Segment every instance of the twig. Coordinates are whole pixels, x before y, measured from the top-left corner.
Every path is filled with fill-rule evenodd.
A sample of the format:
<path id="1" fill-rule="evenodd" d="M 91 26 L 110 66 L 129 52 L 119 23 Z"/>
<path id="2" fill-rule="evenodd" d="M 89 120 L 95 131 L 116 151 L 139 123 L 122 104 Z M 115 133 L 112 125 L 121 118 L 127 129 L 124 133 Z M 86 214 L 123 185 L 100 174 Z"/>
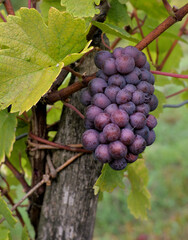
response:
<path id="1" fill-rule="evenodd" d="M 168 104 L 163 105 L 163 108 L 178 108 L 186 104 L 188 104 L 188 100 L 184 101 L 182 103 L 174 105 Z"/>
<path id="2" fill-rule="evenodd" d="M 188 79 L 188 75 L 177 74 L 165 72 L 157 71 L 151 71 L 151 73 L 158 75 L 160 75 L 172 77 L 179 78 Z"/>
<path id="3" fill-rule="evenodd" d="M 142 39 L 144 39 L 144 34 L 141 26 L 140 25 L 139 19 L 137 13 L 136 8 L 133 12 L 133 16 L 135 17 L 137 24 L 138 27 L 141 35 Z M 148 45 L 146 48 L 149 58 L 153 65 L 153 62 L 150 51 Z"/>
<path id="4" fill-rule="evenodd" d="M 174 12 L 171 6 L 168 2 L 167 0 L 162 0 L 164 5 L 164 6 L 169 14 L 171 16 L 176 17 Z"/>
<path id="5" fill-rule="evenodd" d="M 5 0 L 3 3 L 5 8 L 7 12 L 7 14 L 11 15 L 15 15 L 15 13 L 12 5 L 10 0 Z"/>
<path id="6" fill-rule="evenodd" d="M 176 18 L 170 16 L 163 21 L 160 25 L 146 36 L 143 40 L 139 42 L 136 46 L 139 50 L 142 50 L 147 46 L 154 40 L 159 36 L 171 26 L 178 21 L 181 21 L 184 16 L 188 13 L 188 4 L 186 4 L 176 12 Z"/>
<path id="7" fill-rule="evenodd" d="M 1 195 L 6 197 L 9 202 L 13 207 L 14 205 L 14 203 L 12 199 L 6 190 L 4 189 L 0 186 Z M 15 212 L 16 212 L 16 216 L 17 216 L 19 220 L 23 227 L 25 225 L 24 221 L 19 211 L 19 210 L 16 209 Z"/>
<path id="8" fill-rule="evenodd" d="M 111 45 L 110 48 L 112 51 L 122 39 L 118 37 L 118 39 L 117 37 Z"/>
<path id="9" fill-rule="evenodd" d="M 162 69 L 164 66 L 167 60 L 171 54 L 173 50 L 177 44 L 178 43 L 178 39 L 175 39 L 170 48 L 166 54 L 160 65 L 161 66 L 158 66 L 157 70 L 160 70 L 158 71 L 162 70 Z M 187 17 L 183 25 L 180 29 L 178 36 L 181 37 L 184 33 L 185 32 L 186 26 L 188 23 L 188 17 Z"/>
<path id="10" fill-rule="evenodd" d="M 30 10 L 31 6 L 31 0 L 28 0 L 28 7 Z"/>
<path id="11" fill-rule="evenodd" d="M 30 187 L 26 181 L 23 174 L 20 173 L 12 164 L 8 159 L 9 158 L 5 157 L 5 161 L 4 163 L 11 171 L 14 175 L 19 181 L 23 187 L 25 192 L 28 192 L 30 189 Z"/>
<path id="12" fill-rule="evenodd" d="M 110 46 L 109 46 L 105 43 L 104 39 L 103 35 L 104 37 L 104 33 L 102 33 L 101 36 L 101 40 L 103 44 L 107 49 L 111 50 Z"/>
<path id="13" fill-rule="evenodd" d="M 30 132 L 29 135 L 32 139 L 37 140 L 39 142 L 49 145 L 56 147 L 59 147 L 57 148 L 62 149 L 75 152 L 85 152 L 89 153 L 92 151 L 84 150 L 86 149 L 76 148 L 75 147 L 73 148 L 66 145 L 58 144 L 60 143 L 55 143 L 39 137 L 35 135 Z"/>
<path id="14" fill-rule="evenodd" d="M 71 68 L 67 66 L 62 69 L 64 69 L 69 72 L 70 72 L 75 76 L 79 78 L 83 78 L 83 75 L 78 72 L 75 71 Z"/>
<path id="15" fill-rule="evenodd" d="M 188 87 L 187 87 L 183 89 L 170 95 L 166 96 L 166 100 L 167 99 L 180 94 L 183 92 L 188 91 Z"/>
<path id="16" fill-rule="evenodd" d="M 0 173 L 0 176 L 5 183 L 7 187 L 7 191 L 9 192 L 10 190 L 10 186 L 8 182 L 5 177 L 3 177 Z"/>
<path id="17" fill-rule="evenodd" d="M 30 196 L 40 187 L 45 183 L 48 183 L 50 180 L 50 176 L 46 174 L 44 176 L 43 174 L 43 179 L 38 183 L 28 192 L 27 193 L 20 201 L 13 206 L 11 210 L 12 212 L 18 208 L 16 207 L 19 207 L 23 201 L 27 199 Z M 81 153 L 77 154 L 69 159 L 63 164 L 59 167 L 54 170 L 58 173 L 73 162 L 75 160 L 83 154 L 84 153 Z M 0 218 L 0 224 L 5 220 L 4 216 L 1 220 Z"/>
<path id="18" fill-rule="evenodd" d="M 0 11 L 0 16 L 3 21 L 6 22 L 7 22 L 2 13 Z"/>
<path id="19" fill-rule="evenodd" d="M 80 153 L 72 157 L 59 167 L 56 169 L 56 172 L 60 172 L 62 170 L 70 164 L 84 153 Z"/>
<path id="20" fill-rule="evenodd" d="M 76 107 L 69 103 L 65 102 L 63 102 L 64 105 L 68 107 L 74 111 L 83 119 L 85 119 L 85 117 Z"/>

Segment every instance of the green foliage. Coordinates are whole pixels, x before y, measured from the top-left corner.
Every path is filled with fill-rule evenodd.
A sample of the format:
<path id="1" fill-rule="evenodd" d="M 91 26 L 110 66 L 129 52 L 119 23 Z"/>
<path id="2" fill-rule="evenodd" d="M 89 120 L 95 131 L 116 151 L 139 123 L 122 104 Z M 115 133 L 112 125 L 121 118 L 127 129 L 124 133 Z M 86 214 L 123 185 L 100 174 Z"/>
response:
<path id="1" fill-rule="evenodd" d="M 65 9 L 65 7 L 61 6 L 60 1 L 61 0 L 42 0 L 41 5 L 40 3 L 40 8 L 42 16 L 46 19 L 47 22 L 48 17 L 48 13 L 50 8 L 53 7 L 59 10 L 60 11 L 64 11 Z"/>
<path id="2" fill-rule="evenodd" d="M 123 179 L 125 170 L 117 171 L 113 170 L 108 164 L 105 164 L 103 167 L 101 174 L 97 180 L 93 188 L 94 188 L 94 192 L 96 196 L 99 192 L 99 191 L 104 192 L 104 191 L 108 192 L 112 192 L 118 185 L 120 188 L 124 188 L 125 186 L 123 182 Z"/>
<path id="3" fill-rule="evenodd" d="M 148 171 L 146 167 L 143 159 L 140 159 L 134 163 L 129 165 L 127 169 L 128 174 L 128 178 L 131 184 L 131 191 L 127 199 L 128 207 L 133 215 L 137 218 L 147 219 L 147 210 L 150 209 L 150 194 L 146 187 L 148 183 Z"/>
<path id="4" fill-rule="evenodd" d="M 8 16 L 8 22 L 0 24 L 1 37 L 0 40 L 0 45 L 2 49 L 0 55 L 0 82 L 1 86 L 0 99 L 0 108 L 3 109 L 12 103 L 12 112 L 18 111 L 22 112 L 31 108 L 50 87 L 53 82 L 60 72 L 61 68 L 65 65 L 69 64 L 73 61 L 75 61 L 88 51 L 87 46 L 82 53 L 76 53 L 83 49 L 86 43 L 86 35 L 88 30 L 83 19 L 75 19 L 69 14 L 64 12 L 62 13 L 52 7 L 49 12 L 48 26 L 46 26 L 40 14 L 34 9 L 30 9 L 22 8 L 20 11 L 21 18 L 13 16 Z"/>
<path id="5" fill-rule="evenodd" d="M 130 40 L 128 41 L 136 42 L 137 44 L 138 40 L 134 38 L 124 30 L 121 28 L 108 23 L 104 23 L 93 21 L 92 23 L 93 25 L 98 27 L 99 28 L 105 33 L 111 34 L 117 37 L 119 37 L 123 39 Z"/>
<path id="6" fill-rule="evenodd" d="M 98 5 L 100 4 L 100 0 L 80 0 L 76 4 L 74 0 L 61 0 L 61 4 L 66 7 L 66 11 L 72 14 L 77 17 L 92 17 L 100 12 L 99 9 L 96 9 L 95 4 Z"/>
<path id="7" fill-rule="evenodd" d="M 7 109 L 0 111 L 0 162 L 4 160 L 5 155 L 10 156 L 10 154 L 12 150 L 15 139 L 15 130 L 17 123 L 16 118 L 16 114 L 8 113 Z"/>
<path id="8" fill-rule="evenodd" d="M 4 217 L 10 226 L 12 228 L 13 228 L 17 221 L 16 220 L 12 215 L 12 214 L 8 207 L 6 202 L 5 202 L 1 196 L 0 197 L 0 215 Z"/>

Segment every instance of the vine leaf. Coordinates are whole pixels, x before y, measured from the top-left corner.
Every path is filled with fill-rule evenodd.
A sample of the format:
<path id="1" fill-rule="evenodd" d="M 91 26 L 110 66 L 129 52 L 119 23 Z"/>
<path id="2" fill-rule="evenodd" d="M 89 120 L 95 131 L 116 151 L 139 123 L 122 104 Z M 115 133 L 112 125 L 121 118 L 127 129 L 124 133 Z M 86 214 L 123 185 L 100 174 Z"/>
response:
<path id="1" fill-rule="evenodd" d="M 10 210 L 7 205 L 7 204 L 0 195 L 0 215 L 2 215 L 6 220 L 10 226 L 11 227 L 13 228 L 17 221 L 16 220 L 12 215 L 11 211 Z"/>
<path id="2" fill-rule="evenodd" d="M 8 114 L 7 109 L 0 111 L 0 163 L 3 159 L 4 160 L 5 155 L 10 156 L 10 154 L 13 148 L 13 146 L 15 139 L 15 131 L 17 123 L 16 116 L 16 114 L 9 113 Z"/>
<path id="3" fill-rule="evenodd" d="M 123 182 L 124 175 L 125 169 L 120 171 L 116 171 L 111 168 L 108 164 L 105 164 L 102 169 L 101 174 L 97 180 L 93 188 L 94 188 L 94 194 L 96 195 L 100 192 L 98 191 L 105 192 L 103 191 L 112 192 L 118 185 L 120 188 L 124 188 L 125 186 Z"/>
<path id="4" fill-rule="evenodd" d="M 9 16 L 7 23 L 0 23 L 0 30 L 1 34 L 0 39 L 0 83 L 1 87 L 0 94 L 0 110 L 12 104 L 12 112 L 20 111 L 21 113 L 30 109 L 33 105 L 37 103 L 41 96 L 46 93 L 60 72 L 62 67 L 78 59 L 89 50 L 87 45 L 83 52 L 79 53 L 86 44 L 86 37 L 88 30 L 84 19 L 75 18 L 68 13 L 64 12 L 61 12 L 54 8 L 50 8 L 48 16 L 48 25 L 46 25 L 37 10 L 34 9 L 20 8 L 20 17 L 14 16 Z"/>
<path id="5" fill-rule="evenodd" d="M 79 3 L 75 5 L 75 0 L 61 0 L 61 5 L 66 7 L 66 11 L 77 17 L 92 17 L 96 14 L 98 14 L 100 13 L 99 9 L 96 9 L 95 4 L 98 5 L 100 4 L 100 0 L 79 0 Z"/>
<path id="6" fill-rule="evenodd" d="M 128 174 L 128 178 L 131 184 L 131 191 L 127 199 L 128 207 L 129 208 L 131 213 L 137 218 L 147 219 L 147 210 L 151 208 L 150 199 L 150 194 L 146 187 L 148 183 L 148 171 L 145 165 L 144 159 L 140 159 L 135 162 L 135 163 L 128 165 L 127 170 Z"/>
<path id="7" fill-rule="evenodd" d="M 126 32 L 126 31 L 119 27 L 108 23 L 103 23 L 95 21 L 92 22 L 93 25 L 98 27 L 99 28 L 105 33 L 111 34 L 121 38 L 126 39 L 130 41 L 138 43 L 138 40 L 135 38 L 131 37 L 131 35 Z"/>
<path id="8" fill-rule="evenodd" d="M 60 11 L 65 11 L 65 7 L 61 6 L 60 1 L 61 0 L 43 0 L 40 4 L 39 6 L 41 11 L 42 15 L 45 19 L 46 21 L 48 18 L 48 13 L 50 8 L 53 7 L 59 10 Z"/>

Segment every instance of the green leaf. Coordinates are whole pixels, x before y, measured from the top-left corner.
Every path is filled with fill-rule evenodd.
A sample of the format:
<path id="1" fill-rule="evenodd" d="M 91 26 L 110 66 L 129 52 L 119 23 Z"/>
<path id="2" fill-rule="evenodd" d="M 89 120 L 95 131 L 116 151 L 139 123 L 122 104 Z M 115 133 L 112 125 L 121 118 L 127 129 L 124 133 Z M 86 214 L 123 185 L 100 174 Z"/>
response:
<path id="1" fill-rule="evenodd" d="M 1 230 L 0 234 L 1 232 L 0 236 L 0 240 L 9 240 L 9 236 L 10 230 L 6 228 L 3 228 L 1 225 L 0 232 Z"/>
<path id="2" fill-rule="evenodd" d="M 60 3 L 60 0 L 42 0 L 42 2 L 39 7 L 40 7 L 41 12 L 44 18 L 47 20 L 48 16 L 49 9 L 52 7 L 53 7 L 59 10 L 60 11 L 65 11 L 65 7 L 62 7 Z"/>
<path id="3" fill-rule="evenodd" d="M 21 240 L 30 240 L 30 239 L 27 228 L 28 227 L 24 226 L 22 232 L 22 236 Z"/>
<path id="4" fill-rule="evenodd" d="M 162 2 L 163 1 L 158 1 L 154 0 L 146 1 L 130 0 L 130 1 L 135 8 L 141 10 L 145 11 L 147 15 L 148 15 L 157 19 L 165 18 L 168 17 L 168 14 Z"/>
<path id="5" fill-rule="evenodd" d="M 88 29 L 84 20 L 83 19 L 73 18 L 69 13 L 61 12 L 54 8 L 50 8 L 48 19 L 48 27 L 44 22 L 40 14 L 34 9 L 21 8 L 20 13 L 20 17 L 9 15 L 7 23 L 0 23 L 0 30 L 1 34 L 0 39 L 0 47 L 2 48 L 0 51 L 0 83 L 1 87 L 0 96 L 0 110 L 12 104 L 12 112 L 20 111 L 21 113 L 30 109 L 32 105 L 36 104 L 42 95 L 46 93 L 60 72 L 62 67 L 81 57 L 85 53 L 90 50 L 85 48 L 83 53 L 78 53 L 83 49 L 86 44 L 86 37 Z"/>
<path id="6" fill-rule="evenodd" d="M 13 228 L 17 221 L 16 220 L 12 215 L 11 211 L 10 210 L 7 205 L 7 204 L 0 195 L 0 215 L 2 215 L 6 220 L 10 226 L 11 227 Z"/>
<path id="7" fill-rule="evenodd" d="M 105 192 L 103 191 L 112 192 L 118 185 L 120 188 L 124 188 L 125 186 L 123 182 L 123 179 L 125 170 L 117 171 L 113 170 L 108 164 L 105 164 L 102 169 L 101 174 L 97 180 L 93 188 L 94 188 L 94 194 L 96 195 L 100 192 L 98 191 Z"/>
<path id="8" fill-rule="evenodd" d="M 134 42 L 138 43 L 138 40 L 134 38 L 123 29 L 119 27 L 109 24 L 93 21 L 92 23 L 93 25 L 98 27 L 99 28 L 105 33 L 111 34 L 124 39 Z"/>
<path id="9" fill-rule="evenodd" d="M 163 105 L 165 104 L 166 100 L 164 93 L 158 90 L 155 90 L 154 94 L 157 96 L 158 100 L 158 106 L 152 113 L 151 111 L 152 116 L 153 114 L 157 119 L 159 116 L 163 111 Z"/>
<path id="10" fill-rule="evenodd" d="M 5 155 L 10 156 L 10 154 L 13 148 L 13 145 L 15 141 L 15 133 L 17 121 L 16 118 L 16 114 L 8 113 L 7 109 L 0 111 L 0 163 L 3 159 L 4 160 Z"/>
<path id="11" fill-rule="evenodd" d="M 66 7 L 66 11 L 72 14 L 77 17 L 92 17 L 96 14 L 98 14 L 100 13 L 99 9 L 96 9 L 95 4 L 98 5 L 100 4 L 100 0 L 79 0 L 79 2 L 75 2 L 74 0 L 61 0 L 61 5 Z"/>
<path id="12" fill-rule="evenodd" d="M 110 7 L 111 6 L 108 12 L 107 17 L 105 23 L 110 24 L 121 27 L 123 27 L 130 24 L 131 20 L 128 14 L 126 5 L 122 4 L 116 0 L 112 0 L 110 3 Z"/>
<path id="13" fill-rule="evenodd" d="M 128 178 L 131 184 L 131 191 L 127 199 L 128 207 L 133 215 L 137 218 L 147 219 L 147 210 L 150 209 L 150 194 L 146 187 L 148 183 L 148 171 L 145 165 L 144 159 L 140 159 L 138 160 L 132 164 L 128 165 L 127 170 L 128 174 Z"/>

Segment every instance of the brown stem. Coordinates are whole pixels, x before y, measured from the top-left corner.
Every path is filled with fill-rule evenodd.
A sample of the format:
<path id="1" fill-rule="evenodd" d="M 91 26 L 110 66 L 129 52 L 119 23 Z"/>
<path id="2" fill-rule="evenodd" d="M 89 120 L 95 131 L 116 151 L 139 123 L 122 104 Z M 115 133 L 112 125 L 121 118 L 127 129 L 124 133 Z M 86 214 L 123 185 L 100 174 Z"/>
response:
<path id="1" fill-rule="evenodd" d="M 0 16 L 3 21 L 6 22 L 7 22 L 2 13 L 0 11 Z"/>
<path id="2" fill-rule="evenodd" d="M 139 50 L 142 50 L 154 40 L 166 30 L 171 26 L 177 22 L 177 21 L 181 21 L 184 16 L 188 13 L 188 4 L 186 4 L 176 12 L 176 18 L 171 16 L 170 16 L 163 21 L 160 25 L 146 36 L 143 40 L 139 42 L 136 46 Z"/>
<path id="3" fill-rule="evenodd" d="M 133 13 L 137 23 L 137 25 L 139 29 L 140 33 L 142 37 L 143 40 L 144 38 L 144 34 L 141 26 L 139 20 L 136 9 L 135 9 Z M 153 62 L 150 52 L 148 45 L 146 48 L 148 55 L 149 58 L 152 63 L 153 63 Z"/>
<path id="4" fill-rule="evenodd" d="M 108 46 L 105 42 L 104 37 L 104 33 L 102 33 L 101 36 L 101 40 L 103 44 L 107 49 L 111 50 L 110 46 Z"/>
<path id="5" fill-rule="evenodd" d="M 15 15 L 15 14 L 12 4 L 10 0 L 5 0 L 3 3 L 5 8 L 7 12 L 7 14 L 11 15 Z"/>
<path id="6" fill-rule="evenodd" d="M 170 48 L 162 61 L 160 65 L 157 69 L 157 70 L 161 71 L 165 64 L 171 54 L 173 50 L 177 44 L 178 43 L 178 39 L 175 39 Z M 188 17 L 187 17 L 182 27 L 179 32 L 178 36 L 180 37 L 184 34 L 186 26 L 188 23 Z"/>
<path id="7" fill-rule="evenodd" d="M 12 199 L 6 190 L 7 189 L 5 189 L 0 186 L 0 188 L 1 196 L 5 196 L 11 205 L 14 206 L 14 203 Z M 16 214 L 16 215 L 18 218 L 23 227 L 24 227 L 25 224 L 23 219 L 19 211 L 17 209 L 15 210 Z"/>
<path id="8" fill-rule="evenodd" d="M 70 108 L 74 111 L 83 119 L 85 119 L 85 116 L 75 107 L 71 104 L 69 103 L 64 102 L 64 105 Z"/>
<path id="9" fill-rule="evenodd" d="M 168 2 L 167 0 L 162 0 L 164 5 L 166 9 L 169 14 L 170 15 L 174 17 L 175 17 L 175 14 L 171 6 Z"/>
<path id="10" fill-rule="evenodd" d="M 113 43 L 112 43 L 110 48 L 112 49 L 110 50 L 113 50 L 121 40 L 122 39 L 118 37 L 118 38 L 115 39 Z"/>
<path id="11" fill-rule="evenodd" d="M 188 91 L 188 87 L 186 88 L 185 88 L 170 95 L 166 96 L 166 100 L 167 99 L 180 94 L 183 92 Z"/>
<path id="12" fill-rule="evenodd" d="M 67 66 L 63 68 L 65 69 L 65 70 L 72 73 L 73 75 L 79 78 L 82 78 L 84 76 L 78 72 L 74 71 L 73 69 L 68 66 Z"/>
<path id="13" fill-rule="evenodd" d="M 58 144 L 60 143 L 55 143 L 39 137 L 35 135 L 30 132 L 29 136 L 33 139 L 38 141 L 39 142 L 49 145 L 56 147 L 59 147 L 57 148 L 62 149 L 75 152 L 85 152 L 89 153 L 92 152 L 84 149 L 78 148 L 73 148 L 66 145 Z"/>
<path id="14" fill-rule="evenodd" d="M 11 170 L 15 177 L 16 177 L 23 187 L 25 192 L 28 192 L 30 189 L 30 187 L 26 181 L 23 174 L 20 173 L 12 164 L 8 159 L 6 156 L 4 164 Z"/>

